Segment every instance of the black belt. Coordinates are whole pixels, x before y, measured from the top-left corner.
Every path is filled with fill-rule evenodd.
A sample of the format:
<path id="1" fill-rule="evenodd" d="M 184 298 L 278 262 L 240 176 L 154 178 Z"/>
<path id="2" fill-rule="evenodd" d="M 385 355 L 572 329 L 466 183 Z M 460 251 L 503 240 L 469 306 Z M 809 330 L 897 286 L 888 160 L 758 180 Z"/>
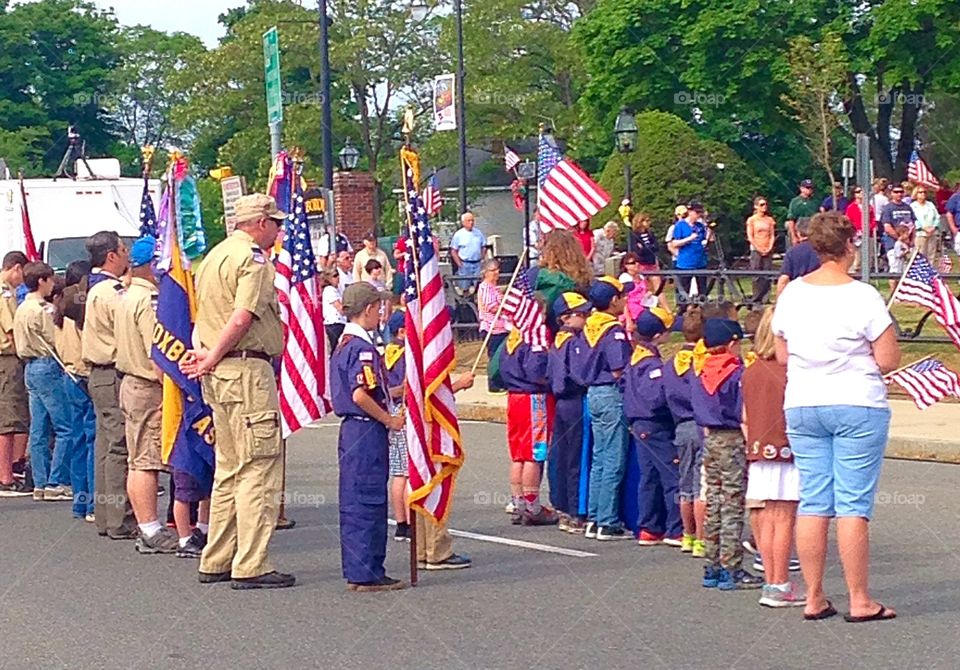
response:
<path id="1" fill-rule="evenodd" d="M 264 352 L 248 350 L 241 351 L 231 351 L 225 354 L 223 358 L 234 358 L 243 360 L 251 358 L 262 360 L 272 364 L 272 357 Z"/>
<path id="2" fill-rule="evenodd" d="M 104 364 L 90 363 L 91 367 L 95 369 L 115 369 L 115 363 Z"/>

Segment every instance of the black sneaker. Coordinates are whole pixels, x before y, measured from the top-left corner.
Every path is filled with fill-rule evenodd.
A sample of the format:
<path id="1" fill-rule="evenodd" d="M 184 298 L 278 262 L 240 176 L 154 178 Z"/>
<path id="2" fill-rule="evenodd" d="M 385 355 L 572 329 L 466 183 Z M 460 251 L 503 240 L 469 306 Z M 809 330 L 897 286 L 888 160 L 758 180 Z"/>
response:
<path id="1" fill-rule="evenodd" d="M 356 583 L 348 582 L 347 587 L 348 590 L 358 592 L 375 592 L 401 590 L 407 588 L 407 583 L 399 580 L 385 576 L 379 580 L 374 582 Z"/>
<path id="2" fill-rule="evenodd" d="M 627 540 L 633 539 L 633 535 L 627 532 L 623 527 L 617 526 L 600 526 L 597 530 L 596 540 L 600 541 Z"/>
<path id="3" fill-rule="evenodd" d="M 456 554 L 453 554 L 443 561 L 435 563 L 426 562 L 425 570 L 447 570 L 462 569 L 471 567 L 472 563 L 470 558 Z"/>
<path id="4" fill-rule="evenodd" d="M 273 571 L 256 577 L 248 578 L 233 578 L 231 588 L 235 590 L 266 589 L 283 588 L 292 587 L 296 581 L 293 575 Z"/>
<path id="5" fill-rule="evenodd" d="M 202 532 L 195 529 L 191 535 L 183 546 L 177 546 L 176 556 L 180 558 L 200 558 L 204 547 L 206 543 L 206 538 Z"/>
<path id="6" fill-rule="evenodd" d="M 398 522 L 395 531 L 394 540 L 399 542 L 408 541 L 410 540 L 409 524 L 405 522 Z"/>
<path id="7" fill-rule="evenodd" d="M 28 497 L 32 495 L 32 489 L 28 489 L 22 480 L 14 478 L 12 482 L 8 484 L 4 484 L 0 483 L 0 498 L 5 497 Z"/>
<path id="8" fill-rule="evenodd" d="M 208 584 L 228 582 L 232 579 L 230 571 L 219 573 L 210 573 L 198 572 L 198 579 L 200 584 Z"/>

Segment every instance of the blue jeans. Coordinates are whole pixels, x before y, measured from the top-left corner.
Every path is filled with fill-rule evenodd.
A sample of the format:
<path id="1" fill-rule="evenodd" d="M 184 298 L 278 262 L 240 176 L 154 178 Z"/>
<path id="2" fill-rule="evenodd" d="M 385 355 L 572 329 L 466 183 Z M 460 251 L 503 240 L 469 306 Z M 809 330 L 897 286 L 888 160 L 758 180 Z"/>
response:
<path id="1" fill-rule="evenodd" d="M 73 515 L 79 518 L 94 513 L 94 449 L 96 428 L 94 407 L 88 392 L 86 378 L 78 377 L 76 383 L 68 376 L 63 374 L 63 386 L 72 438 L 71 453 L 70 478 L 74 496 Z"/>
<path id="2" fill-rule="evenodd" d="M 846 405 L 791 408 L 786 410 L 787 433 L 800 476 L 800 499 L 798 514 L 811 516 L 871 518 L 875 495 L 888 436 L 891 413 L 889 409 Z"/>
<path id="3" fill-rule="evenodd" d="M 616 526 L 620 525 L 619 508 L 619 493 L 624 474 L 627 450 L 628 430 L 623 410 L 623 397 L 617 385 L 590 386 L 587 395 L 593 441 L 593 459 L 590 471 L 588 505 L 588 519 L 595 522 L 600 526 Z"/>
<path id="4" fill-rule="evenodd" d="M 479 277 L 481 270 L 481 261 L 467 261 L 465 259 L 455 273 L 459 276 L 474 277 L 468 280 L 460 280 L 455 283 L 463 290 L 467 290 L 480 282 Z"/>
<path id="5" fill-rule="evenodd" d="M 63 372 L 52 356 L 28 361 L 25 367 L 24 377 L 29 399 L 29 406 L 31 418 L 28 441 L 35 488 L 40 489 L 50 486 L 70 485 L 71 432 L 68 412 L 63 397 Z M 56 437 L 52 460 L 49 445 L 51 423 Z"/>

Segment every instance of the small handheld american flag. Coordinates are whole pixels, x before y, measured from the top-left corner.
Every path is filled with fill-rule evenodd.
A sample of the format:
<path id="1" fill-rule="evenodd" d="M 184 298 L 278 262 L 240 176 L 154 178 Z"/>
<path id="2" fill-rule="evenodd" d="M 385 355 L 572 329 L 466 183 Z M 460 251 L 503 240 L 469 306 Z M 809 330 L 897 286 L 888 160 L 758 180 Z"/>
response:
<path id="1" fill-rule="evenodd" d="M 889 374 L 885 379 L 888 383 L 895 382 L 905 390 L 913 399 L 918 408 L 922 410 L 929 407 L 948 395 L 960 398 L 960 377 L 954 372 L 937 360 L 927 358 Z"/>
<path id="2" fill-rule="evenodd" d="M 960 303 L 946 284 L 924 256 L 917 254 L 894 293 L 893 299 L 916 304 L 931 310 L 936 320 L 945 330 L 953 342 L 960 348 Z"/>
<path id="3" fill-rule="evenodd" d="M 520 156 L 507 146 L 504 146 L 504 156 L 505 168 L 507 172 L 512 171 L 520 162 Z"/>
<path id="4" fill-rule="evenodd" d="M 543 310 L 535 298 L 531 285 L 524 273 L 520 273 L 517 277 L 512 288 L 504 295 L 502 314 L 511 320 L 520 333 L 523 341 L 532 346 L 547 347 L 549 338 Z"/>

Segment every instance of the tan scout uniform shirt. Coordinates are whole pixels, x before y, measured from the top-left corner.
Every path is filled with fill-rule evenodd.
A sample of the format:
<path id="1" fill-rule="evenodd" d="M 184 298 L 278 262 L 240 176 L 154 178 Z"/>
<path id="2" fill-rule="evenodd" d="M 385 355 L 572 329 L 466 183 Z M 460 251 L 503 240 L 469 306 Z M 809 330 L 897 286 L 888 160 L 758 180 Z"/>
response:
<path id="1" fill-rule="evenodd" d="M 51 356 L 55 346 L 55 328 L 52 316 L 54 307 L 48 303 L 37 293 L 33 292 L 27 294 L 26 298 L 15 314 L 14 323 L 14 336 L 16 343 L 17 354 L 21 358 L 38 358 Z"/>
<path id="2" fill-rule="evenodd" d="M 150 355 L 153 333 L 156 322 L 155 306 L 158 290 L 152 282 L 141 278 L 133 278 L 130 284 L 116 308 L 114 330 L 117 351 L 116 358 L 116 366 L 119 371 L 151 381 L 159 382 L 151 362 Z"/>
<path id="3" fill-rule="evenodd" d="M 14 322 L 14 316 L 17 310 L 16 291 L 5 282 L 0 282 L 0 355 L 16 355 L 17 353 L 12 339 Z"/>
<path id="4" fill-rule="evenodd" d="M 115 363 L 116 355 L 116 347 L 114 331 L 115 310 L 124 291 L 122 283 L 111 274 L 109 278 L 101 281 L 88 291 L 84 325 L 81 336 L 83 360 L 96 365 L 110 365 Z"/>
<path id="5" fill-rule="evenodd" d="M 239 351 L 259 351 L 274 357 L 282 352 L 282 328 L 274 283 L 275 270 L 268 256 L 245 231 L 236 230 L 232 235 L 213 248 L 202 263 L 197 274 L 197 288 L 198 308 L 196 320 L 196 330 L 202 346 L 213 349 L 235 309 L 243 309 L 255 314 L 254 322 L 235 348 Z"/>
<path id="6" fill-rule="evenodd" d="M 83 361 L 81 353 L 81 333 L 74 320 L 64 316 L 62 327 L 55 330 L 55 343 L 57 352 L 68 371 L 75 375 L 88 377 L 90 372 L 89 365 Z"/>

